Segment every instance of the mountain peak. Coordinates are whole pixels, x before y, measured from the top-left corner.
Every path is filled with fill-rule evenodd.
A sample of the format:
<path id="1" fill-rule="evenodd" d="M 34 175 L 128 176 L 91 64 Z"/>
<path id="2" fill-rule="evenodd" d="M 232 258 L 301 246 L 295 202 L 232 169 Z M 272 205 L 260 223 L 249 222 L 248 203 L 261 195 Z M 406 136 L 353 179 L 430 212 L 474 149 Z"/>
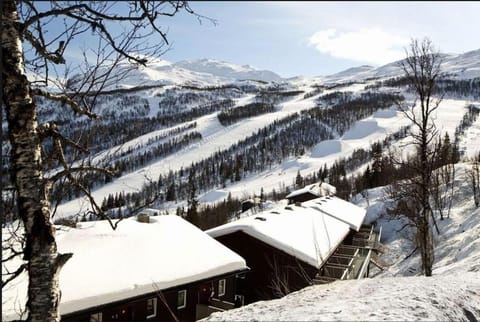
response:
<path id="1" fill-rule="evenodd" d="M 215 76 L 237 80 L 251 79 L 265 81 L 278 81 L 282 80 L 282 77 L 272 71 L 255 69 L 249 65 L 239 65 L 221 60 L 202 58 L 204 59 L 190 60 L 183 60 L 172 65 L 195 72 L 211 74 Z"/>

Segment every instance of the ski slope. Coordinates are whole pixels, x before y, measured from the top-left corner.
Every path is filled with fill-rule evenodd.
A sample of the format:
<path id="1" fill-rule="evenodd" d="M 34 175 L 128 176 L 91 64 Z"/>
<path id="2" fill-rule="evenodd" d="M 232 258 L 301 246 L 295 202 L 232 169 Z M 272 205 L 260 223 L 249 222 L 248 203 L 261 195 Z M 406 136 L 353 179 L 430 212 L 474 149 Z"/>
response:
<path id="1" fill-rule="evenodd" d="M 215 189 L 199 196 L 201 202 L 215 202 L 223 200 L 230 191 L 235 197 L 244 197 L 253 194 L 259 194 L 262 187 L 266 193 L 283 185 L 291 185 L 298 171 L 304 176 L 318 170 L 325 165 L 330 166 L 340 158 L 348 157 L 356 148 L 368 149 L 372 143 L 383 139 L 388 135 L 409 124 L 409 120 L 393 106 L 376 112 L 371 116 L 356 122 L 342 137 L 320 142 L 302 156 L 297 158 L 293 157 L 263 172 L 249 175 L 237 183 L 229 184 L 226 188 Z M 216 112 L 196 119 L 197 127 L 191 130 L 202 133 L 202 139 L 171 155 L 153 162 L 143 168 L 124 175 L 94 191 L 93 196 L 99 204 L 106 196 L 120 192 L 138 192 L 147 180 L 156 180 L 160 174 L 164 175 L 189 166 L 193 163 L 208 157 L 214 153 L 229 148 L 232 144 L 244 139 L 275 121 L 297 112 L 314 107 L 316 96 L 306 99 L 300 94 L 281 104 L 273 112 L 245 119 L 226 127 L 220 125 Z M 465 107 L 472 102 L 465 100 L 446 99 L 441 102 L 434 116 L 437 127 L 440 133 L 448 132 L 453 139 L 455 129 L 466 111 Z M 175 126 L 146 134 L 102 153 L 93 160 L 98 160 L 135 146 L 141 147 L 151 138 L 191 122 L 187 122 Z M 57 210 L 56 218 L 68 217 L 87 210 L 89 206 L 86 198 L 79 198 L 60 205 Z M 468 155 L 474 155 L 480 149 L 475 140 L 479 134 L 480 128 L 477 120 L 476 125 L 467 130 L 464 147 Z M 404 153 L 410 153 L 413 147 L 409 144 L 409 137 L 392 145 Z M 249 94 L 237 99 L 236 105 L 239 106 L 251 103 L 255 95 Z M 343 87 L 342 91 L 359 92 L 364 87 L 355 84 Z M 308 92 L 309 83 L 300 88 Z"/>

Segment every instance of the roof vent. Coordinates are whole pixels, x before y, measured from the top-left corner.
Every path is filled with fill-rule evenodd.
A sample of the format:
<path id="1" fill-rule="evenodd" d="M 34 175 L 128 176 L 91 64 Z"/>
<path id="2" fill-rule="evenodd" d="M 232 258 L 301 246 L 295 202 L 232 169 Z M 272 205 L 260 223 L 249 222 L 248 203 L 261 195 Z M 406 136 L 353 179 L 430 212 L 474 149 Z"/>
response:
<path id="1" fill-rule="evenodd" d="M 142 213 L 141 213 L 137 215 L 137 221 L 143 223 L 150 223 L 150 220 L 149 215 Z"/>
<path id="2" fill-rule="evenodd" d="M 262 217 L 255 217 L 254 219 L 262 221 L 266 221 L 266 218 Z"/>
<path id="3" fill-rule="evenodd" d="M 292 210 L 294 209 L 289 206 L 286 206 L 285 209 L 288 210 Z"/>
<path id="4" fill-rule="evenodd" d="M 276 211 L 271 211 L 271 213 L 276 214 L 280 214 L 280 212 Z"/>

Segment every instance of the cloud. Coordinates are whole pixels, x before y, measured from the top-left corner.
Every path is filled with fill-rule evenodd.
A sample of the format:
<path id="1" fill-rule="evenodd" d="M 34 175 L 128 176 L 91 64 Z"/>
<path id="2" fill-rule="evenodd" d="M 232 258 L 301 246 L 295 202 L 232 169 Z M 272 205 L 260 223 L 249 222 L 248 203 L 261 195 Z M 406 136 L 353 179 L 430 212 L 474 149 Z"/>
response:
<path id="1" fill-rule="evenodd" d="M 309 38 L 309 44 L 313 46 L 322 53 L 335 57 L 376 64 L 386 64 L 403 58 L 405 54 L 403 48 L 409 44 L 410 40 L 406 37 L 390 34 L 377 28 L 370 28 L 368 29 L 361 29 L 357 31 L 345 32 L 339 32 L 335 29 L 329 29 L 318 31 Z"/>

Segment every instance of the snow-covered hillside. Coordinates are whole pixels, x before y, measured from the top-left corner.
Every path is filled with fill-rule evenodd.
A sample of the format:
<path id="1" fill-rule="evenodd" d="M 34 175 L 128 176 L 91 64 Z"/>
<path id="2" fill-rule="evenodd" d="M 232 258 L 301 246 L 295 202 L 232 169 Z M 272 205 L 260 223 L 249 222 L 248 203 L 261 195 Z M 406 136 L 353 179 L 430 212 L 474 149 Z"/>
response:
<path id="1" fill-rule="evenodd" d="M 89 144 L 92 154 L 82 156 L 82 161 L 103 162 L 110 166 L 123 162 L 135 165 L 122 168 L 120 175 L 112 180 L 101 180 L 91 189 L 98 204 L 110 195 L 120 193 L 137 193 L 142 191 L 146 182 L 186 169 L 192 165 L 229 149 L 237 143 L 253 137 L 255 133 L 287 118 L 302 115 L 313 109 L 336 108 L 338 101 L 330 101 L 325 98 L 342 92 L 348 102 L 368 93 L 400 93 L 411 101 L 414 97 L 403 87 L 370 87 L 387 78 L 402 75 L 397 62 L 375 68 L 370 66 L 355 67 L 333 75 L 305 78 L 282 79 L 273 72 L 256 70 L 251 67 L 209 59 L 195 60 L 172 63 L 156 58 L 146 67 L 140 67 L 132 72 L 130 78 L 115 85 L 121 87 L 154 84 L 162 86 L 123 95 L 99 97 L 95 110 L 101 117 L 95 123 L 76 117 L 64 107 L 52 105 L 45 101 L 40 105 L 39 121 L 58 119 L 64 124 L 62 128 L 72 139 L 85 138 L 85 132 L 95 138 Z M 340 159 L 349 157 L 359 149 L 368 150 L 372 143 L 383 140 L 410 123 L 392 104 L 354 121 L 343 133 L 337 133 L 330 127 L 331 137 L 319 137 L 300 152 L 288 154 L 258 171 L 246 171 L 235 180 L 229 180 L 207 188 L 198 186 L 198 197 L 203 204 L 221 201 L 231 193 L 233 197 L 242 198 L 259 195 L 263 187 L 265 194 L 292 184 L 297 174 L 308 175 L 325 166 L 330 166 Z M 437 112 L 437 125 L 441 133 L 448 132 L 452 138 L 470 103 L 480 108 L 480 100 L 466 95 L 450 95 L 444 99 Z M 452 73 L 459 79 L 469 79 L 479 75 L 480 50 L 458 55 L 445 55 L 445 72 Z M 227 125 L 220 123 L 218 116 L 222 111 L 241 108 L 256 102 L 273 103 L 273 108 L 266 113 L 249 116 Z M 469 158 L 480 151 L 480 121 L 478 118 L 459 139 L 460 148 Z M 87 199 L 70 197 L 58 206 L 56 219 L 85 212 L 88 208 Z M 185 193 L 174 201 L 157 203 L 156 207 L 171 211 L 185 204 Z M 402 145 L 409 142 L 407 138 L 390 144 L 408 152 Z M 277 125 L 276 133 L 287 125 Z M 363 171 L 367 162 L 356 170 Z M 248 147 L 252 148 L 258 143 L 258 139 Z M 269 149 L 279 148 L 270 143 Z M 326 123 L 319 119 L 317 123 Z"/>
<path id="2" fill-rule="evenodd" d="M 302 85 L 296 84 L 290 86 L 302 92 L 277 104 L 273 112 L 247 118 L 227 126 L 220 124 L 216 112 L 195 118 L 196 128 L 191 130 L 200 133 L 201 139 L 170 155 L 156 159 L 137 170 L 126 173 L 94 191 L 95 197 L 99 203 L 110 194 L 139 191 L 147 180 L 156 179 L 160 175 L 166 175 L 171 171 L 178 171 L 211 156 L 216 152 L 226 150 L 235 143 L 247 138 L 260 129 L 286 117 L 315 107 L 319 98 L 337 90 L 359 96 L 365 89 L 366 84 L 354 84 L 329 90 L 307 98 L 302 94 L 311 91 L 317 80 L 305 80 Z M 262 187 L 267 193 L 284 185 L 291 185 L 299 170 L 303 176 L 312 173 L 325 165 L 330 166 L 338 159 L 348 157 L 357 149 L 368 149 L 371 144 L 382 139 L 410 123 L 393 105 L 356 122 L 348 131 L 329 140 L 321 140 L 302 155 L 288 158 L 279 164 L 272 164 L 268 170 L 242 177 L 240 181 L 217 187 L 209 191 L 203 191 L 199 197 L 201 202 L 214 202 L 221 201 L 231 192 L 232 196 L 241 198 L 255 193 L 259 194 Z M 465 107 L 471 103 L 480 106 L 480 102 L 464 99 L 444 99 L 436 113 L 438 129 L 443 133 L 448 132 L 452 138 L 466 110 Z M 145 134 L 103 152 L 103 156 L 137 147 L 142 151 L 148 150 L 147 141 L 154 137 L 192 123 L 189 121 Z M 480 150 L 478 139 L 479 119 L 466 132 L 460 144 L 467 156 L 472 156 Z M 85 199 L 79 198 L 60 205 L 57 214 L 57 218 L 68 216 L 85 211 L 88 203 Z M 255 94 L 245 93 L 234 99 L 235 106 L 241 106 L 253 102 L 256 98 Z M 153 107 L 163 104 L 157 94 L 143 93 Z M 158 207 L 176 208 L 179 204 L 163 204 Z M 408 141 L 403 140 L 393 145 L 399 147 Z"/>
<path id="3" fill-rule="evenodd" d="M 313 286 L 304 289 L 277 300 L 259 302 L 234 310 L 213 314 L 206 320 L 211 321 L 373 321 L 381 320 L 398 321 L 476 321 L 480 319 L 480 209 L 475 209 L 465 172 L 471 165 L 459 163 L 456 168 L 455 192 L 457 196 L 454 201 L 450 217 L 438 222 L 441 235 L 435 235 L 435 261 L 432 277 L 424 277 L 418 270 L 420 263 L 418 252 L 410 257 L 413 247 L 398 230 L 404 224 L 399 220 L 389 220 L 385 215 L 385 188 L 376 188 L 368 191 L 369 201 L 359 195 L 356 199 L 357 204 L 367 208 L 367 220 L 382 225 L 382 242 L 386 247 L 386 253 L 379 258 L 388 265 L 385 271 L 370 279 L 339 281 L 330 284 Z"/>
<path id="4" fill-rule="evenodd" d="M 399 60 L 376 68 L 369 66 L 361 66 L 348 69 L 335 74 L 321 77 L 318 78 L 325 82 L 356 82 L 365 81 L 369 79 L 401 76 L 403 73 L 399 65 Z M 480 77 L 480 49 L 460 54 L 443 54 L 442 72 L 454 78 L 463 79 L 469 79 L 477 77 Z"/>
<path id="5" fill-rule="evenodd" d="M 211 59 L 202 59 L 186 61 L 181 61 L 174 63 L 159 59 L 154 59 L 145 67 L 139 67 L 137 71 L 132 73 L 128 80 L 122 80 L 122 86 L 130 86 L 155 83 L 160 84 L 183 84 L 212 85 L 243 80 L 254 80 L 266 82 L 281 82 L 288 81 L 272 71 L 264 70 L 258 70 L 248 65 L 238 65 L 233 63 Z M 366 65 L 355 67 L 330 75 L 326 75 L 310 78 L 323 83 L 354 82 L 363 82 L 369 79 L 377 79 L 400 76 L 402 72 L 397 61 L 378 67 L 374 67 Z M 468 79 L 480 77 L 480 49 L 461 54 L 448 54 L 442 55 L 444 61 L 442 71 L 450 77 L 461 79 Z M 290 79 L 295 82 L 298 78 Z M 300 79 L 308 79 L 301 76 Z"/>

